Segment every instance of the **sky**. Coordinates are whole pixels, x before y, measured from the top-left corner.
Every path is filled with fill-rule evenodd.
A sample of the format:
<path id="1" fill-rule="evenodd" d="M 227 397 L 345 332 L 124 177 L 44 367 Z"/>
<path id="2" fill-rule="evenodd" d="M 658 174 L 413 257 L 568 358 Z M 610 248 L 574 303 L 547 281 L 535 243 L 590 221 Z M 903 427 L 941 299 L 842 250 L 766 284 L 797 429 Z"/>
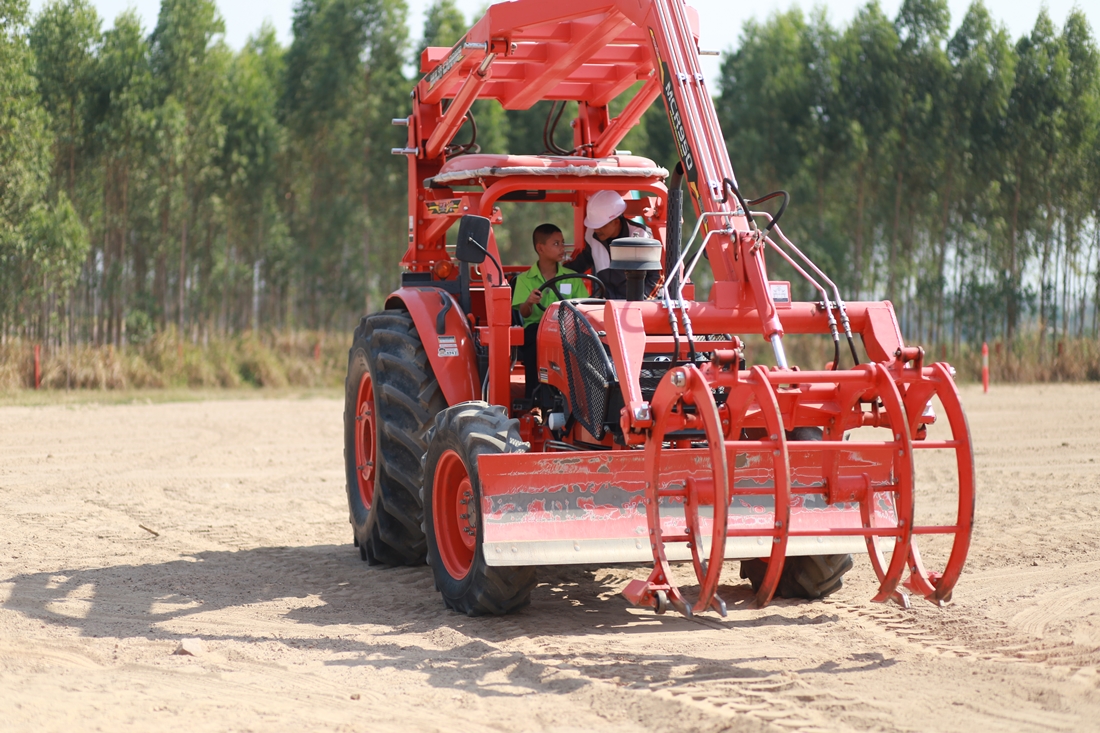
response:
<path id="1" fill-rule="evenodd" d="M 865 4 L 866 0 L 754 0 L 747 2 L 732 0 L 689 0 L 689 4 L 697 8 L 701 18 L 700 47 L 705 50 L 726 51 L 736 49 L 743 22 L 748 18 L 765 19 L 771 14 L 799 6 L 807 13 L 819 4 L 825 6 L 832 24 L 842 26 L 854 17 L 857 8 Z M 273 24 L 281 41 L 285 44 L 290 42 L 292 10 L 295 0 L 217 0 L 226 25 L 226 40 L 231 47 L 238 48 L 268 20 Z M 1100 35 L 1100 0 L 985 0 L 996 20 L 1006 24 L 1014 39 L 1030 31 L 1042 6 L 1046 6 L 1056 25 L 1061 27 L 1073 6 L 1081 7 L 1087 14 L 1095 36 Z M 107 27 L 118 14 L 129 7 L 135 7 L 149 31 L 155 26 L 160 0 L 92 0 Z M 409 22 L 412 40 L 419 38 L 422 32 L 425 12 L 432 0 L 407 0 L 410 9 Z M 710 89 L 715 90 L 720 61 L 719 57 L 702 57 L 701 62 Z M 971 0 L 948 0 L 954 29 L 965 14 Z M 487 4 L 486 0 L 457 0 L 458 6 L 469 19 Z M 902 0 L 879 0 L 887 17 L 895 17 Z M 38 12 L 45 0 L 31 0 L 32 11 Z"/>

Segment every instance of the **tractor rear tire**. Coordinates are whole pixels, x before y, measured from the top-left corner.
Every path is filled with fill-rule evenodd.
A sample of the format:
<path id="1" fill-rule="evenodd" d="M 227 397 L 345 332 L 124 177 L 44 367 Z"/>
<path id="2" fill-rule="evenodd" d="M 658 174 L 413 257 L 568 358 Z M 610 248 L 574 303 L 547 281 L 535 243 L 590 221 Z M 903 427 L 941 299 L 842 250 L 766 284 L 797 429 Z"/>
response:
<path id="1" fill-rule="evenodd" d="M 477 456 L 526 452 L 529 446 L 520 439 L 517 420 L 509 418 L 504 408 L 481 402 L 466 402 L 446 409 L 437 416 L 432 431 L 426 456 L 422 498 L 428 563 L 432 569 L 436 585 L 447 607 L 470 616 L 507 614 L 527 605 L 536 580 L 533 567 L 490 567 L 485 563 L 481 514 L 481 487 Z"/>
<path id="2" fill-rule="evenodd" d="M 783 598 L 802 598 L 814 600 L 828 596 L 842 587 L 844 574 L 852 568 L 853 562 L 850 554 L 814 556 L 793 556 L 786 559 L 775 596 Z M 740 574 L 742 578 L 749 579 L 754 591 L 758 589 L 767 568 L 767 562 L 760 559 L 742 560 Z"/>
<path id="3" fill-rule="evenodd" d="M 426 447 L 425 435 L 436 414 L 447 405 L 409 313 L 392 309 L 364 317 L 356 328 L 350 353 L 345 398 L 345 459 L 350 520 L 361 558 L 371 564 L 412 565 L 423 563 L 425 556 L 420 488 L 423 478 L 422 456 Z M 365 466 L 372 454 L 374 466 Z"/>
<path id="4" fill-rule="evenodd" d="M 802 598 L 814 600 L 828 596 L 842 587 L 843 577 L 853 566 L 853 560 L 850 554 L 813 556 L 792 556 L 786 558 L 775 595 L 784 598 Z M 767 562 L 760 559 L 742 560 L 740 578 L 750 579 L 754 592 L 758 589 L 767 568 Z M 821 428 L 801 427 L 788 432 L 787 439 L 801 441 L 822 440 L 823 434 Z"/>

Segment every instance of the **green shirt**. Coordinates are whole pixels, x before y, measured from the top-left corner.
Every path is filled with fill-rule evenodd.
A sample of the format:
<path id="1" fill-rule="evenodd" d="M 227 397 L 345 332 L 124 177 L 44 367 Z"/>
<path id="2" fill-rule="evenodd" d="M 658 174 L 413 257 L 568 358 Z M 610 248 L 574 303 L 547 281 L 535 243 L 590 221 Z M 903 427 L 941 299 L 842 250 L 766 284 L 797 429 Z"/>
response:
<path id="1" fill-rule="evenodd" d="M 524 303 L 533 291 L 542 289 L 542 285 L 546 280 L 542 275 L 537 262 L 528 271 L 517 277 L 514 288 L 512 305 L 517 308 Z M 532 305 L 531 314 L 524 319 L 524 327 L 539 323 L 544 312 L 550 305 L 558 300 L 552 289 L 548 288 L 542 291 L 542 297 L 540 302 Z M 585 287 L 583 279 L 577 278 L 558 281 L 554 286 L 565 299 L 588 297 L 588 292 Z M 577 274 L 560 263 L 558 263 L 557 275 Z"/>

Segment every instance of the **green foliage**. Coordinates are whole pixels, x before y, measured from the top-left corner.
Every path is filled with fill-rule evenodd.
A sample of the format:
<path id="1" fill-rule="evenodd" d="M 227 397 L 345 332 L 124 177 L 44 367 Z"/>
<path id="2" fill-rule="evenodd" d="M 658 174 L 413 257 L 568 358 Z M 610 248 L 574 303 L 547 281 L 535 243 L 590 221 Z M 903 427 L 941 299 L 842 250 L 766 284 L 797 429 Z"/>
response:
<path id="1" fill-rule="evenodd" d="M 38 102 L 36 81 L 33 75 L 34 59 L 25 38 L 26 0 L 0 0 L 0 99 L 4 100 L 0 108 L 0 247 L 11 247 L 19 241 L 23 219 L 45 191 L 49 138 L 47 132 L 48 115 Z"/>
<path id="2" fill-rule="evenodd" d="M 157 85 L 158 95 L 162 98 L 172 95 L 188 101 L 203 92 L 202 85 L 208 83 L 211 69 L 206 65 L 216 35 L 224 33 L 224 23 L 217 11 L 215 4 L 209 0 L 162 0 L 157 24 L 150 38 L 150 62 Z"/>
<path id="3" fill-rule="evenodd" d="M 1060 327 L 1062 337 L 1098 332 L 1100 221 L 1096 159 L 1100 86 L 1095 40 L 1080 11 L 1072 12 L 1060 33 L 1044 10 L 1031 32 L 1014 45 L 979 0 L 972 4 L 952 37 L 946 0 L 906 0 L 892 22 L 875 1 L 864 6 L 847 26 L 833 29 L 819 13 L 808 21 L 796 10 L 745 25 L 739 49 L 724 58 L 717 107 L 742 187 L 752 197 L 779 187 L 791 190 L 793 203 L 782 226 L 854 296 L 892 299 L 908 338 L 958 347 L 964 341 L 1002 338 L 1015 345 L 1020 326 L 1034 327 L 1041 360 L 1051 332 Z"/>
<path id="4" fill-rule="evenodd" d="M 295 266 L 301 274 L 292 286 L 302 294 L 308 322 L 330 324 L 336 316 L 361 307 L 364 292 L 380 294 L 393 288 L 401 251 L 397 233 L 404 231 L 405 161 L 390 155 L 390 119 L 407 113 L 408 86 L 401 69 L 408 52 L 404 4 L 393 0 L 304 0 L 296 9 L 293 28 L 295 37 L 287 53 L 282 115 L 289 134 L 289 230 L 295 242 Z"/>
<path id="5" fill-rule="evenodd" d="M 424 50 L 430 46 L 445 47 L 453 46 L 465 33 L 467 29 L 467 22 L 458 8 L 454 0 L 436 0 L 427 10 L 422 38 L 413 60 L 415 64 L 419 66 L 419 60 Z"/>
<path id="6" fill-rule="evenodd" d="M 30 32 L 29 41 L 37 61 L 35 71 L 43 105 L 52 118 L 56 152 L 56 165 L 67 170 L 63 177 L 67 190 L 72 196 L 76 183 L 76 169 L 86 144 L 86 114 L 87 92 L 94 73 L 95 52 L 101 36 L 99 18 L 94 8 L 84 0 L 51 0 L 42 10 Z"/>
<path id="7" fill-rule="evenodd" d="M 26 305 L 20 295 L 31 276 L 29 253 L 34 248 L 27 239 L 29 218 L 41 206 L 48 178 L 50 136 L 48 132 L 48 115 L 39 103 L 34 71 L 34 58 L 26 39 L 26 2 L 22 0 L 0 0 L 0 98 L 3 102 L 0 106 L 0 331 L 6 330 Z"/>
<path id="8" fill-rule="evenodd" d="M 62 191 L 53 205 L 39 204 L 32 209 L 25 223 L 24 247 L 24 261 L 30 265 L 31 282 L 42 280 L 44 288 L 58 288 L 63 291 L 72 287 L 78 278 L 80 268 L 90 246 L 86 231 L 66 194 Z"/>
<path id="9" fill-rule="evenodd" d="M 246 342 L 267 329 L 346 328 L 394 288 L 406 242 L 407 164 L 389 148 L 403 144 L 405 131 L 389 123 L 409 113 L 410 68 L 427 46 L 453 46 L 469 26 L 454 0 L 435 0 L 415 41 L 408 37 L 405 0 L 300 0 L 294 9 L 293 40 L 285 49 L 265 26 L 239 52 L 227 49 L 215 0 L 164 0 L 151 29 L 129 10 L 105 27 L 88 0 L 49 0 L 29 19 L 26 0 L 0 0 L 0 297 L 0 341 L 15 336 L 61 345 L 75 340 L 140 350 L 144 356 L 65 374 L 65 380 L 104 379 L 127 372 L 127 383 L 277 384 L 311 379 Z M 739 47 L 723 59 L 715 102 L 741 189 L 751 197 L 782 187 L 793 195 L 782 227 L 854 297 L 893 299 L 908 338 L 965 351 L 965 344 L 991 338 L 1053 356 L 1051 341 L 1100 332 L 1100 51 L 1082 12 L 1072 11 L 1060 28 L 1044 11 L 1026 36 L 1013 40 L 979 0 L 971 5 L 952 36 L 946 0 L 904 0 L 893 19 L 872 1 L 842 25 L 831 24 L 823 10 L 785 12 L 744 25 Z M 473 105 L 477 145 L 484 153 L 571 151 L 573 102 L 561 113 L 547 100 L 517 111 L 483 99 Z M 505 204 L 497 241 L 509 262 L 530 262 L 530 230 L 546 220 L 569 228 L 570 206 Z M 664 109 L 658 101 L 620 145 L 671 169 L 678 160 Z M 207 360 L 191 353 L 203 344 L 221 344 Z M 610 104 L 614 117 L 641 84 Z M 800 279 L 772 262 L 774 278 Z M 467 123 L 457 140 L 471 141 L 474 124 Z"/>

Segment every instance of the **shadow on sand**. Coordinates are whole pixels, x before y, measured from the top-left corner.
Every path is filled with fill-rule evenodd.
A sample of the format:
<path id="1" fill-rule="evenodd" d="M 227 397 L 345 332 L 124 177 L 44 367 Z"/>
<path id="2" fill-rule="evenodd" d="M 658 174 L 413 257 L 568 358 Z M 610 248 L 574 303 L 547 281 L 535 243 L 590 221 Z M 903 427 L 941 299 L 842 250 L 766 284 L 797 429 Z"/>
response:
<path id="1" fill-rule="evenodd" d="M 396 568 L 368 567 L 348 546 L 322 545 L 203 552 L 170 562 L 15 575 L 0 582 L 11 589 L 2 607 L 43 622 L 78 629 L 83 636 L 172 640 L 197 634 L 210 641 L 279 642 L 294 648 L 327 651 L 337 656 L 325 664 L 406 669 L 427 673 L 433 685 L 495 694 L 477 681 L 495 672 L 505 674 L 509 685 L 540 692 L 568 692 L 586 684 L 585 678 L 616 680 L 619 685 L 648 687 L 689 682 L 703 675 L 707 680 L 762 677 L 773 673 L 767 665 L 755 666 L 768 655 L 710 663 L 685 646 L 685 653 L 608 653 L 595 644 L 591 655 L 576 653 L 575 636 L 699 633 L 701 627 L 730 630 L 767 626 L 829 625 L 838 619 L 799 601 L 780 601 L 778 606 L 807 605 L 808 614 L 746 614 L 753 600 L 749 585 L 725 586 L 720 590 L 731 610 L 726 619 L 710 614 L 690 620 L 671 613 L 663 616 L 633 611 L 618 593 L 624 576 L 586 567 L 542 568 L 530 606 L 511 616 L 469 618 L 445 609 L 426 566 Z M 270 611 L 257 609 L 264 630 L 232 632 L 242 625 L 209 624 L 199 616 L 290 599 L 310 599 L 277 612 L 278 633 L 272 633 Z M 469 641 L 444 651 L 419 646 L 412 634 L 428 634 L 444 627 L 467 637 Z M 499 645 L 522 638 L 532 639 L 539 650 L 509 651 Z M 564 664 L 583 677 L 546 679 L 547 671 Z M 190 616 L 206 629 L 181 632 Z M 557 649 L 562 636 L 572 637 L 572 651 Z M 842 671 L 839 667 L 808 670 L 826 674 Z M 624 680 L 624 664 L 637 670 Z M 692 674 L 672 672 L 694 666 Z"/>

